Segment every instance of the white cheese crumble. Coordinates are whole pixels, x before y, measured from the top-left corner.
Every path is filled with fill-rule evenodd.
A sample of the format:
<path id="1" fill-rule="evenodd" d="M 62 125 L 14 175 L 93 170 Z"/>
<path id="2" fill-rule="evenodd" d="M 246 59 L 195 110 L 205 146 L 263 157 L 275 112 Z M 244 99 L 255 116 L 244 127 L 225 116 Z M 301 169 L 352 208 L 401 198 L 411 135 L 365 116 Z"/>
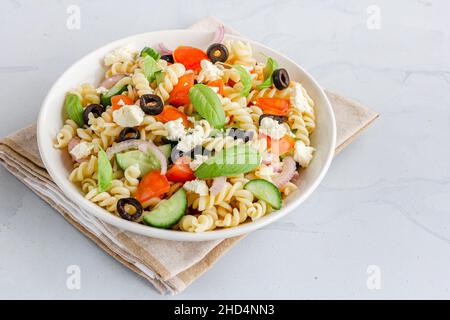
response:
<path id="1" fill-rule="evenodd" d="M 207 138 L 205 135 L 205 131 L 201 125 L 195 125 L 195 127 L 194 128 L 189 130 L 187 134 L 183 136 L 177 145 L 177 149 L 181 150 L 183 152 L 187 152 L 191 150 L 195 147 L 202 144 L 205 138 Z"/>
<path id="2" fill-rule="evenodd" d="M 307 98 L 304 96 L 303 91 L 301 84 L 297 83 L 295 83 L 292 89 L 291 93 L 290 102 L 293 107 L 301 111 L 302 112 L 309 112 L 311 111 L 311 107 L 308 102 Z"/>
<path id="3" fill-rule="evenodd" d="M 204 162 L 208 159 L 208 156 L 199 154 L 195 154 L 197 155 L 194 155 L 194 160 L 192 160 L 189 164 L 190 168 L 194 171 Z"/>
<path id="4" fill-rule="evenodd" d="M 96 90 L 97 93 L 100 94 L 106 94 L 109 90 L 106 88 L 102 86 L 100 88 L 99 86 Z"/>
<path id="5" fill-rule="evenodd" d="M 260 176 L 264 176 L 269 177 L 274 175 L 275 174 L 274 169 L 271 165 L 266 165 L 262 164 L 259 168 L 259 170 L 258 171 Z"/>
<path id="6" fill-rule="evenodd" d="M 222 77 L 224 72 L 208 60 L 205 59 L 201 61 L 200 65 L 202 70 L 200 72 L 198 76 L 197 81 L 201 83 L 203 82 L 207 82 L 216 80 Z"/>
<path id="7" fill-rule="evenodd" d="M 280 124 L 275 120 L 269 117 L 266 117 L 261 120 L 260 128 L 259 126 L 259 132 L 272 138 L 276 140 L 278 140 L 285 136 L 287 132 L 286 127 L 281 124 Z"/>
<path id="8" fill-rule="evenodd" d="M 307 146 L 301 141 L 296 141 L 294 151 L 294 160 L 299 163 L 302 167 L 307 167 L 312 159 L 313 158 L 313 154 L 315 150 L 313 147 Z"/>
<path id="9" fill-rule="evenodd" d="M 200 196 L 204 196 L 208 195 L 209 191 L 209 189 L 205 181 L 196 179 L 196 180 L 189 181 L 184 184 L 183 187 L 186 191 L 188 191 L 199 194 Z"/>
<path id="10" fill-rule="evenodd" d="M 140 107 L 136 105 L 125 105 L 118 109 L 113 112 L 113 121 L 122 127 L 134 127 L 139 125 L 143 122 L 144 118 L 144 113 Z"/>
<path id="11" fill-rule="evenodd" d="M 70 151 L 70 153 L 77 161 L 82 159 L 90 155 L 92 150 L 93 150 L 94 145 L 92 143 L 88 143 L 84 141 L 78 144 L 73 148 Z"/>
<path id="12" fill-rule="evenodd" d="M 126 46 L 116 49 L 110 52 L 105 56 L 104 61 L 105 66 L 110 66 L 117 62 L 122 62 L 132 60 L 135 58 L 138 53 L 138 51 L 130 45 L 126 45 Z"/>
<path id="13" fill-rule="evenodd" d="M 178 117 L 178 119 L 170 121 L 169 120 L 166 124 L 165 122 L 165 127 L 167 130 L 168 134 L 167 138 L 170 140 L 177 140 L 185 136 L 185 130 L 182 119 Z"/>

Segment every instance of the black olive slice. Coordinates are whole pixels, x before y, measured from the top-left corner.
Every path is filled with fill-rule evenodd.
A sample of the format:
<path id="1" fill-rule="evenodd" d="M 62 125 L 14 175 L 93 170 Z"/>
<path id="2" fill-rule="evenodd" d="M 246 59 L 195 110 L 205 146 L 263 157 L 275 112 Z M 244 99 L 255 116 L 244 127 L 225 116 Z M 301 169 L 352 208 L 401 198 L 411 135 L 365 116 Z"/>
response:
<path id="1" fill-rule="evenodd" d="M 289 119 L 285 116 L 283 116 L 268 114 L 264 114 L 260 116 L 259 120 L 259 124 L 261 124 L 262 119 L 267 118 L 271 118 L 281 124 L 282 123 L 287 121 Z"/>
<path id="2" fill-rule="evenodd" d="M 227 135 L 232 137 L 236 140 L 241 139 L 245 142 L 246 142 L 250 141 L 253 137 L 254 133 L 253 131 L 248 131 L 242 130 L 238 128 L 230 128 L 232 129 L 228 130 Z"/>
<path id="3" fill-rule="evenodd" d="M 278 90 L 282 90 L 288 88 L 290 82 L 290 78 L 288 73 L 287 70 L 282 68 L 283 69 L 278 69 L 274 71 L 272 76 L 273 78 L 273 82 L 275 86 Z"/>
<path id="4" fill-rule="evenodd" d="M 173 64 L 174 62 L 174 60 L 173 55 L 163 55 L 159 58 L 161 59 Z"/>
<path id="5" fill-rule="evenodd" d="M 105 110 L 104 107 L 98 104 L 89 104 L 84 110 L 82 115 L 84 120 L 85 124 L 88 124 L 89 120 L 89 114 L 91 113 L 93 114 L 95 118 L 100 117 L 104 111 Z"/>
<path id="6" fill-rule="evenodd" d="M 207 50 L 207 54 L 210 59 L 212 63 L 221 62 L 226 62 L 229 56 L 229 54 L 228 50 L 226 46 L 220 43 L 214 43 L 209 46 Z"/>
<path id="7" fill-rule="evenodd" d="M 138 220 L 141 216 L 143 212 L 143 208 L 139 201 L 134 198 L 124 198 L 117 201 L 117 209 L 120 216 L 124 219 L 130 221 L 134 221 Z M 129 214 L 126 210 L 126 205 L 129 205 L 134 207 L 136 211 L 134 214 Z"/>
<path id="8" fill-rule="evenodd" d="M 150 94 L 145 94 L 140 97 L 140 106 L 141 108 L 144 112 L 145 113 L 149 115 L 156 115 L 160 114 L 163 110 L 164 104 L 162 100 L 158 95 Z"/>
<path id="9" fill-rule="evenodd" d="M 141 136 L 139 130 L 135 129 L 137 128 L 130 127 L 126 127 L 120 132 L 118 137 L 116 141 L 119 142 L 121 142 L 127 140 L 136 139 L 140 139 Z"/>

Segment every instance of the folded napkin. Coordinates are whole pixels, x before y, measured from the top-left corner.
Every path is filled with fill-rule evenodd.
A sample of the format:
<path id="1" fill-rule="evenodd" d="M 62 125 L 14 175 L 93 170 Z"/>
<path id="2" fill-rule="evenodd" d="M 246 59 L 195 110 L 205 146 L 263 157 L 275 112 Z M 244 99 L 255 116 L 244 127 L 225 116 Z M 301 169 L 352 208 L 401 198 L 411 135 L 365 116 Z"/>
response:
<path id="1" fill-rule="evenodd" d="M 155 239 L 124 231 L 107 224 L 87 213 L 66 197 L 51 179 L 46 170 L 40 158 L 36 138 L 36 126 L 32 125 L 8 136 L 0 141 L 0 161 L 8 170 L 57 211 L 70 223 L 92 240 L 101 248 L 127 267 L 148 280 L 160 293 L 179 293 L 212 266 L 220 257 L 237 243 L 243 236 L 222 240 L 199 242 L 180 242 Z M 337 154 L 347 145 L 365 128 L 378 117 L 376 113 L 358 103 L 349 100 L 336 94 L 327 92 L 335 113 L 337 124 Z M 193 25 L 192 29 L 214 30 L 221 22 L 215 18 L 208 17 Z M 236 31 L 226 27 L 226 32 L 237 35 Z"/>

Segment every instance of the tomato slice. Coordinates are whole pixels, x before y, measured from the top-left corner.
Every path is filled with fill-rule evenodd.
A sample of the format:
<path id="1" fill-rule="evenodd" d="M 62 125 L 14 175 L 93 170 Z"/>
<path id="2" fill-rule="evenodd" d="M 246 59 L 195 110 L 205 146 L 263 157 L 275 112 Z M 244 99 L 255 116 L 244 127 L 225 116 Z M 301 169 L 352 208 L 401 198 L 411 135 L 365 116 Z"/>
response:
<path id="1" fill-rule="evenodd" d="M 211 87 L 217 87 L 219 89 L 218 93 L 223 96 L 224 94 L 224 83 L 222 79 L 218 79 L 213 81 L 208 82 L 208 86 Z"/>
<path id="2" fill-rule="evenodd" d="M 113 111 L 119 109 L 124 105 L 133 105 L 134 103 L 134 101 L 129 97 L 125 95 L 116 95 L 112 97 L 111 98 L 111 103 L 112 107 L 111 107 Z M 121 101 L 123 102 L 120 102 Z"/>
<path id="3" fill-rule="evenodd" d="M 182 106 L 190 104 L 189 93 L 190 88 L 194 85 L 194 73 L 189 73 L 180 77 L 178 83 L 174 87 L 170 94 L 169 99 L 169 103 L 175 106 Z"/>
<path id="4" fill-rule="evenodd" d="M 192 70 L 196 72 L 201 70 L 200 62 L 203 60 L 209 60 L 209 59 L 206 53 L 200 49 L 194 47 L 186 46 L 180 46 L 175 49 L 173 53 L 174 61 L 183 64 L 188 70 Z"/>
<path id="5" fill-rule="evenodd" d="M 288 135 L 286 135 L 282 138 L 280 140 L 276 140 L 272 139 L 268 136 L 261 134 L 260 135 L 261 138 L 266 139 L 267 143 L 267 148 L 271 150 L 271 154 L 272 153 L 279 156 L 283 155 L 289 152 L 294 149 L 295 145 L 295 139 Z"/>
<path id="6" fill-rule="evenodd" d="M 288 114 L 289 106 L 289 100 L 285 99 L 275 98 L 258 98 L 257 101 L 257 106 L 259 106 L 264 113 L 269 114 L 285 116 Z"/>
<path id="7" fill-rule="evenodd" d="M 194 171 L 191 169 L 189 165 L 190 159 L 184 159 L 187 157 L 182 157 L 178 159 L 177 159 L 174 164 L 168 171 L 166 175 L 169 181 L 178 182 L 183 182 L 190 181 L 195 179 Z"/>
<path id="8" fill-rule="evenodd" d="M 173 106 L 165 105 L 162 112 L 154 117 L 159 121 L 163 123 L 164 123 L 175 120 L 181 118 L 185 127 L 189 126 L 189 122 L 186 115 L 183 112 Z"/>
<path id="9" fill-rule="evenodd" d="M 149 172 L 143 177 L 138 186 L 136 194 L 136 199 L 142 203 L 143 203 L 154 197 L 161 197 L 165 193 L 169 191 L 170 185 L 166 177 L 166 176 L 160 174 L 160 170 L 154 170 Z"/>

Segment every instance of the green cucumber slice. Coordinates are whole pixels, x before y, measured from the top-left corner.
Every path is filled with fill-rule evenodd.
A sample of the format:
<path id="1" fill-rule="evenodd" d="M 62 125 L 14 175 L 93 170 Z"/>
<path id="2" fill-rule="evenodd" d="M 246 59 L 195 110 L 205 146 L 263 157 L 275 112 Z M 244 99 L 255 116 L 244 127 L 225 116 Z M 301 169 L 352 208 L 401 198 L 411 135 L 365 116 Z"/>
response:
<path id="1" fill-rule="evenodd" d="M 145 153 L 141 152 L 143 151 L 135 150 L 126 152 L 117 154 L 116 156 L 117 163 L 122 170 L 126 170 L 129 166 L 137 164 L 141 172 L 140 178 L 148 172 L 153 170 L 160 169 L 160 164 L 157 158 L 151 152 Z"/>
<path id="2" fill-rule="evenodd" d="M 245 184 L 244 188 L 249 191 L 257 198 L 266 202 L 273 208 L 277 210 L 281 208 L 282 202 L 281 194 L 277 187 L 272 183 L 266 180 L 262 179 L 256 179 L 252 180 Z"/>
<path id="3" fill-rule="evenodd" d="M 111 105 L 111 98 L 116 95 L 118 95 L 122 93 L 127 90 L 127 86 L 126 84 L 122 84 L 122 81 L 120 81 L 110 89 L 106 94 L 102 94 L 100 98 L 101 104 L 101 105 L 105 107 L 105 108 Z"/>
<path id="4" fill-rule="evenodd" d="M 170 144 L 164 144 L 166 145 L 161 145 L 157 147 L 160 149 L 167 159 L 169 159 L 171 157 L 172 147 Z"/>
<path id="5" fill-rule="evenodd" d="M 183 216 L 187 207 L 187 200 L 185 191 L 182 187 L 170 198 L 167 200 L 161 200 L 158 204 L 152 211 L 145 213 L 143 220 L 145 224 L 155 227 L 160 228 L 169 228 L 176 224 Z"/>

